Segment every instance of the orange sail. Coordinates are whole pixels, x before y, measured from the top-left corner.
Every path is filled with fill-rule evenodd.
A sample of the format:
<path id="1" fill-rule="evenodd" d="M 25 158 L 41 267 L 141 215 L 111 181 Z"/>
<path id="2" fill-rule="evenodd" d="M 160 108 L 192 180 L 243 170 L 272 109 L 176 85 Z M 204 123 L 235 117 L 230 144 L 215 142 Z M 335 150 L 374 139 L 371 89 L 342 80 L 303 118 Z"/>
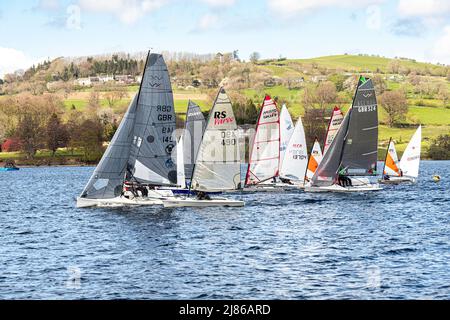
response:
<path id="1" fill-rule="evenodd" d="M 398 165 L 398 158 L 395 147 L 394 143 L 391 139 L 389 144 L 385 161 L 385 164 L 383 172 L 384 175 L 395 176 L 400 176 L 400 171 Z"/>
<path id="2" fill-rule="evenodd" d="M 323 157 L 319 142 L 318 142 L 316 138 L 310 157 L 308 164 L 306 175 L 306 179 L 304 180 L 308 181 L 313 177 Z"/>

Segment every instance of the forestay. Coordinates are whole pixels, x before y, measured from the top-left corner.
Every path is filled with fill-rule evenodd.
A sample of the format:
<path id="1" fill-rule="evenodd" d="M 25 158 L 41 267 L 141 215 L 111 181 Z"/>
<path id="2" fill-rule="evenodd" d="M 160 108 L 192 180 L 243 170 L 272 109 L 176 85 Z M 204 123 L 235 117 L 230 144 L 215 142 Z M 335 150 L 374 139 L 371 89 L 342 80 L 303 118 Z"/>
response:
<path id="1" fill-rule="evenodd" d="M 221 88 L 212 108 L 209 115 L 205 131 L 201 142 L 197 159 L 193 173 L 191 186 L 193 190 L 204 191 L 210 191 L 235 190 L 240 188 L 240 155 L 238 139 L 238 130 L 230 99 L 223 88 Z"/>
<path id="2" fill-rule="evenodd" d="M 417 178 L 419 173 L 420 160 L 421 148 L 421 126 L 419 126 L 405 150 L 402 156 L 400 163 L 400 168 L 402 171 L 404 176 L 408 176 L 410 177 Z"/>
<path id="3" fill-rule="evenodd" d="M 343 113 L 339 107 L 335 107 L 333 110 L 332 115 L 329 122 L 327 133 L 325 139 L 324 145 L 324 149 L 323 153 L 325 154 L 328 150 L 335 137 L 336 136 L 344 117 Z"/>
<path id="4" fill-rule="evenodd" d="M 137 110 L 128 168 L 128 179 L 141 183 L 153 185 L 175 185 L 177 182 L 177 171 L 175 162 L 172 158 L 172 153 L 175 149 L 176 144 L 176 140 L 173 135 L 176 123 L 172 89 L 166 64 L 161 54 L 150 54 L 147 59 L 137 103 Z"/>
<path id="5" fill-rule="evenodd" d="M 250 155 L 250 159 L 247 172 L 245 185 L 252 185 L 264 182 L 274 177 L 278 176 L 280 157 L 280 124 L 279 113 L 276 105 L 270 96 L 266 96 L 258 118 L 254 140 Z"/>
<path id="6" fill-rule="evenodd" d="M 280 177 L 286 179 L 304 182 L 305 175 L 308 162 L 307 148 L 304 128 L 302 122 L 301 118 L 299 117 L 292 135 L 290 140 L 287 146 L 286 153 L 282 161 L 280 172 Z"/>
<path id="7" fill-rule="evenodd" d="M 184 153 L 184 167 L 186 177 L 191 178 L 196 160 L 200 144 L 201 143 L 206 124 L 204 116 L 199 106 L 190 100 L 189 100 L 187 112 L 186 114 L 185 129 L 183 133 Z"/>
<path id="8" fill-rule="evenodd" d="M 97 199 L 108 199 L 117 197 L 122 194 L 122 188 L 130 152 L 130 148 L 133 137 L 133 128 L 135 119 L 137 103 L 137 94 L 133 99 L 112 140 L 95 170 L 93 174 L 81 195 L 82 198 Z"/>

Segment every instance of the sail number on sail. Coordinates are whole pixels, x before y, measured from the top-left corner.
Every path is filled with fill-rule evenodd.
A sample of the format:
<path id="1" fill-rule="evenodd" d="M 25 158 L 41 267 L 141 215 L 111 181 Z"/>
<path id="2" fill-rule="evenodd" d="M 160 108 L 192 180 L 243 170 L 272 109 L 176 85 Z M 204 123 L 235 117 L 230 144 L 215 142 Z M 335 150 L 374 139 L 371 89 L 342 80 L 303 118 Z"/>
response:
<path id="1" fill-rule="evenodd" d="M 358 106 L 358 108 L 357 106 L 358 112 L 362 113 L 360 112 L 372 112 L 376 111 L 376 105 L 372 105 L 368 106 Z"/>
<path id="2" fill-rule="evenodd" d="M 237 140 L 233 131 L 226 131 L 222 132 L 221 133 L 222 141 L 222 145 L 226 146 L 227 145 L 233 145 L 233 146 L 237 144 Z"/>

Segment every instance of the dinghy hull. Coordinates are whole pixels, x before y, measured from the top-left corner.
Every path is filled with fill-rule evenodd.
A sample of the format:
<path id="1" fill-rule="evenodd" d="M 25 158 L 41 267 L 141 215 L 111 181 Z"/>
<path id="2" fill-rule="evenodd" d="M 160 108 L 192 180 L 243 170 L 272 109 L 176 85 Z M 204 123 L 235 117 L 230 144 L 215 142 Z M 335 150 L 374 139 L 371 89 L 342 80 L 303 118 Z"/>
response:
<path id="1" fill-rule="evenodd" d="M 360 185 L 349 187 L 344 187 L 335 184 L 335 185 L 325 187 L 321 187 L 305 186 L 304 190 L 306 192 L 321 193 L 326 192 L 347 193 L 369 192 L 382 190 L 382 188 L 377 184 Z"/>
<path id="2" fill-rule="evenodd" d="M 165 208 L 191 207 L 242 207 L 246 204 L 242 201 L 235 200 L 223 198 L 214 198 L 210 200 L 199 200 L 192 198 L 177 198 L 173 199 L 168 199 L 162 201 Z"/>
<path id="3" fill-rule="evenodd" d="M 77 197 L 77 208 L 82 208 L 105 207 L 112 207 L 135 206 L 148 206 L 161 205 L 163 204 L 162 199 L 144 198 L 139 198 L 131 199 L 120 197 L 109 199 L 90 199 Z"/>
<path id="4" fill-rule="evenodd" d="M 380 179 L 377 181 L 382 184 L 394 184 L 411 183 L 415 183 L 416 181 L 416 179 L 411 177 L 390 177 L 390 180 Z"/>

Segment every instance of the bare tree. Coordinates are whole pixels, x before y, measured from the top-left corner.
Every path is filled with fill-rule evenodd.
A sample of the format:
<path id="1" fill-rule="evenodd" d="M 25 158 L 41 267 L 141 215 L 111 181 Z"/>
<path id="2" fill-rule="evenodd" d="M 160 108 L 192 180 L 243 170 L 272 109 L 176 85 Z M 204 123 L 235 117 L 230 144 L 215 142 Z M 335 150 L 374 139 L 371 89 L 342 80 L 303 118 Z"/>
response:
<path id="1" fill-rule="evenodd" d="M 388 116 L 388 124 L 391 128 L 397 123 L 405 119 L 408 112 L 407 100 L 405 94 L 398 90 L 396 91 L 387 91 L 379 97 L 379 102 L 382 107 L 386 112 Z"/>

